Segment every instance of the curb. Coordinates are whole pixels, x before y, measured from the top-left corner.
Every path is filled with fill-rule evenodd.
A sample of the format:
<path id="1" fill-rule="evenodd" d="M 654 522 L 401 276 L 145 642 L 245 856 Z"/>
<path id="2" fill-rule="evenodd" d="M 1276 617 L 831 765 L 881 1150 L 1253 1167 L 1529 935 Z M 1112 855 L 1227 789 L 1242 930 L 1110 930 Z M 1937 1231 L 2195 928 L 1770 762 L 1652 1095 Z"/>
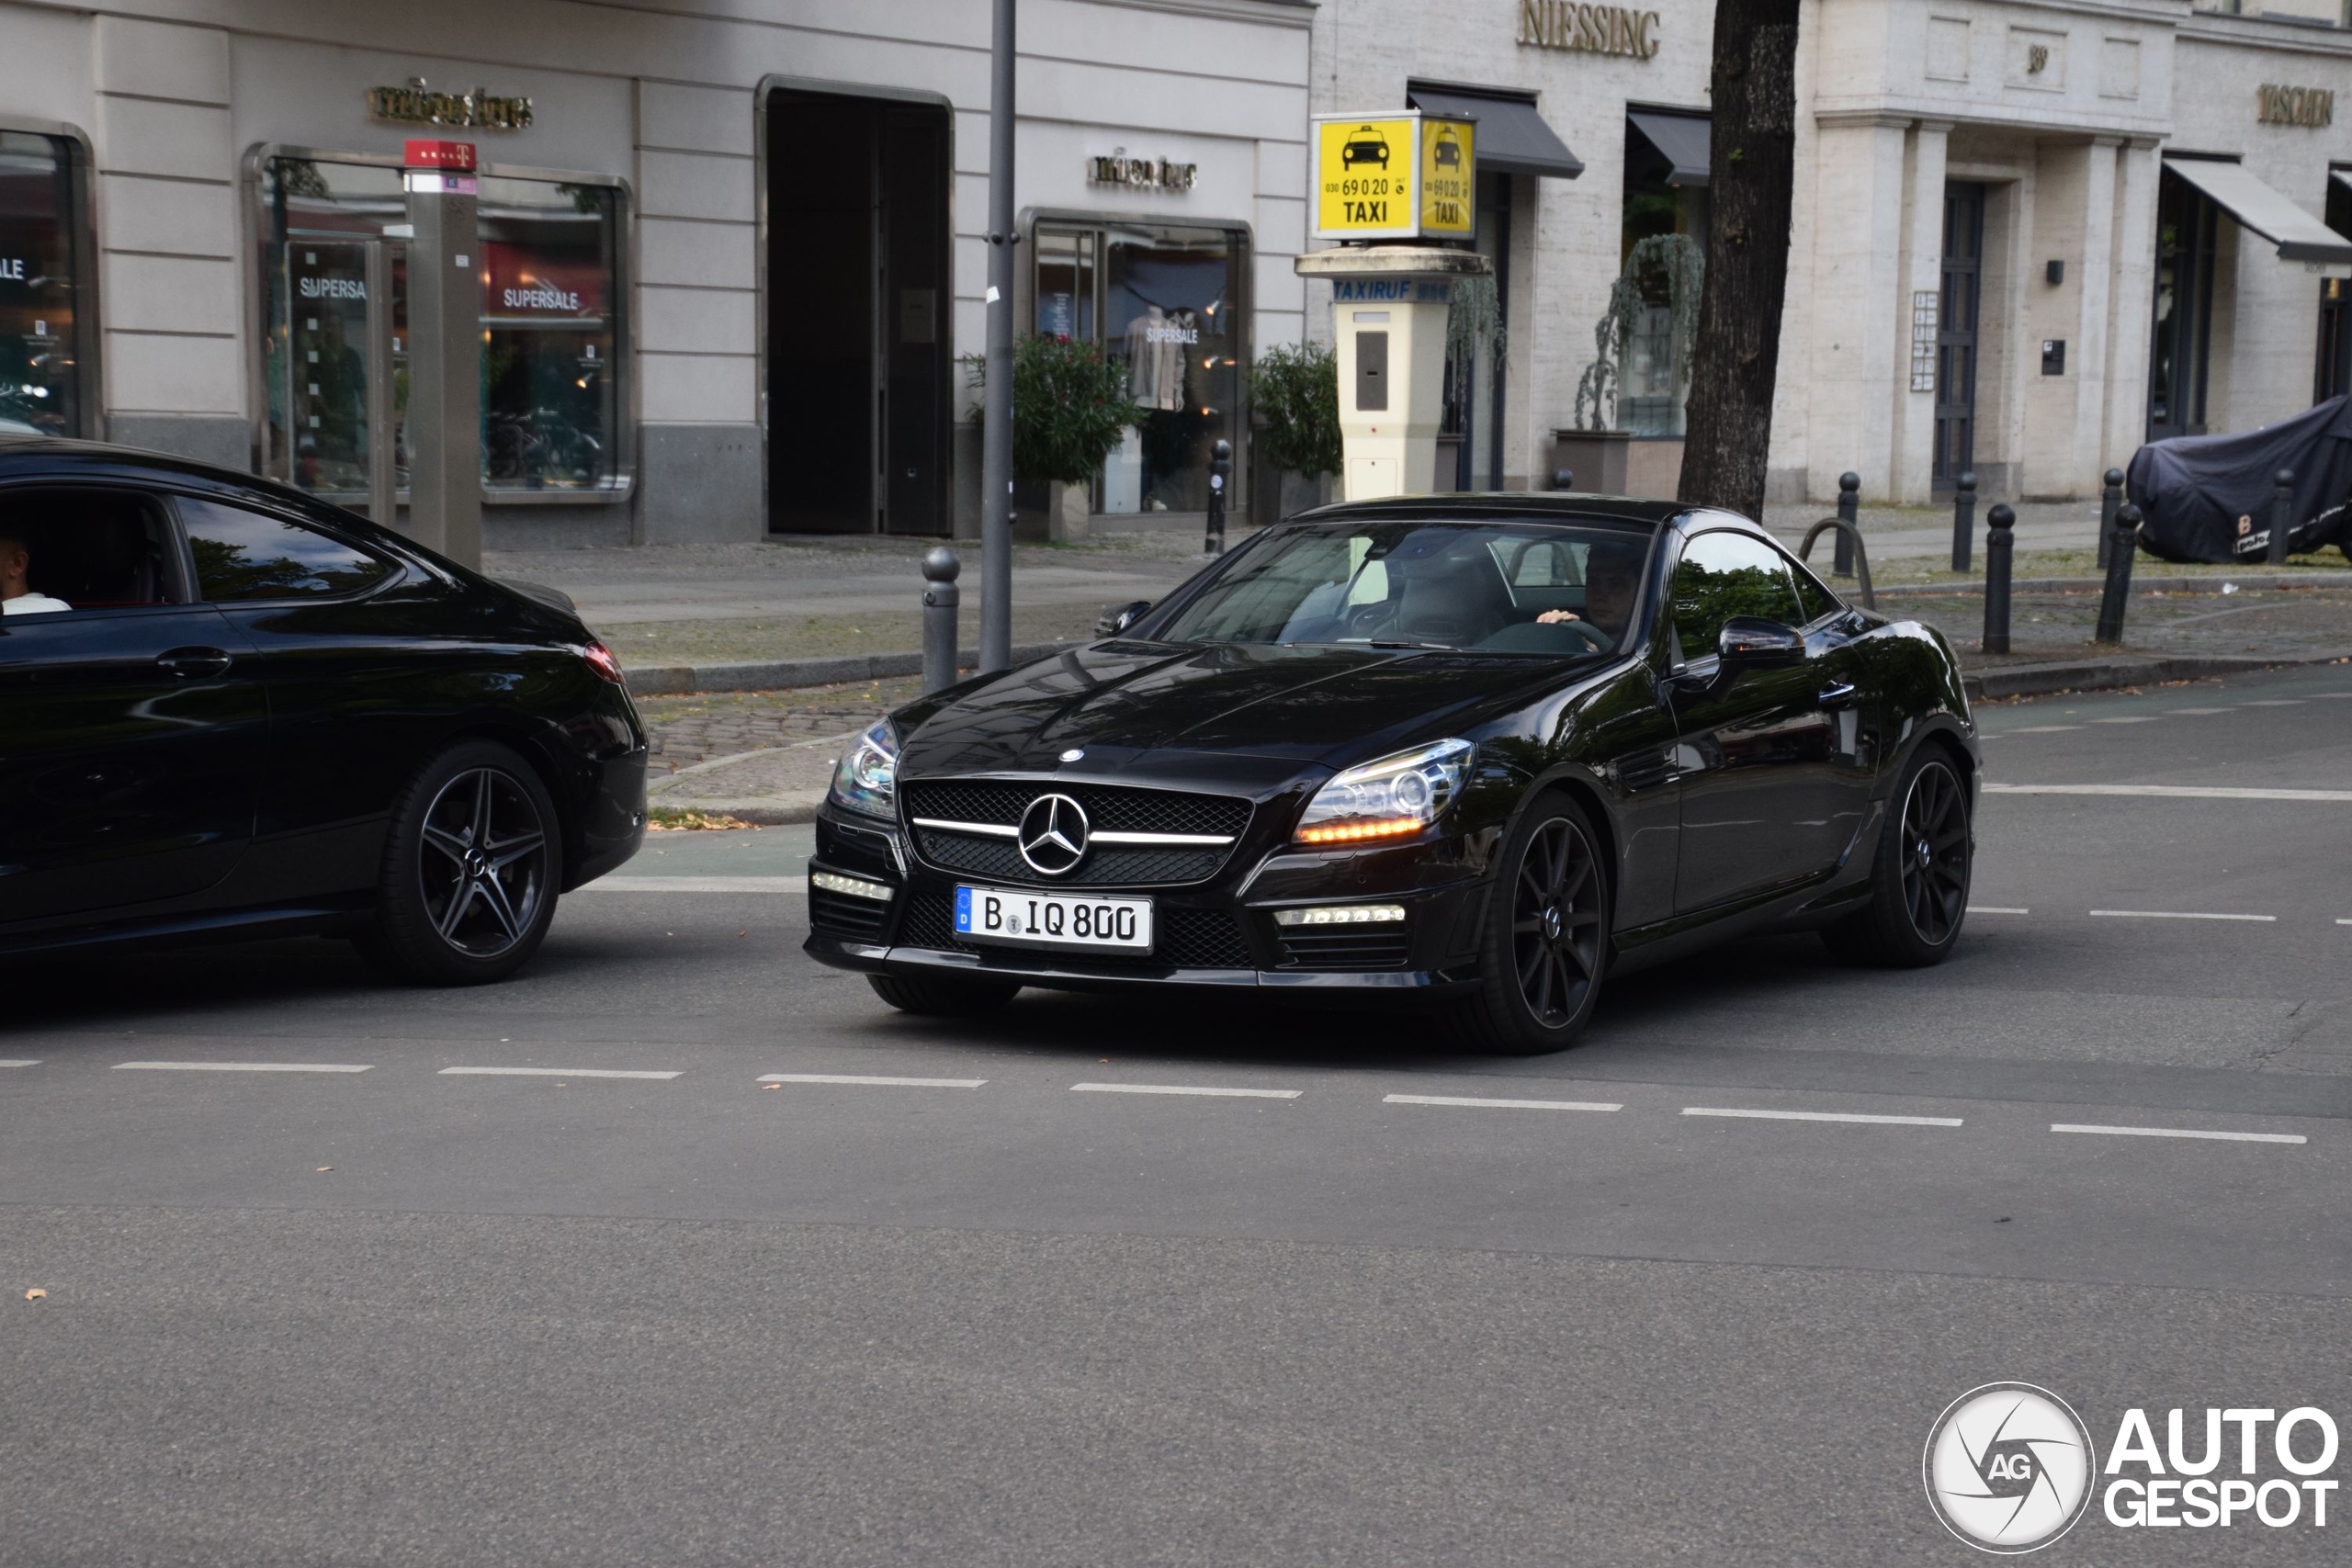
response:
<path id="1" fill-rule="evenodd" d="M 2073 690 L 2095 690 L 2205 678 L 2273 668 L 2332 663 L 2352 657 L 2346 650 L 2337 649 L 2301 655 L 2188 656 L 2158 657 L 2127 656 L 2021 665 L 1983 671 L 1962 671 L 1966 693 L 1973 701 L 2043 694 Z"/>
<path id="2" fill-rule="evenodd" d="M 765 827 L 813 822 L 826 792 L 819 790 L 764 797 L 692 799 L 661 799 L 653 803 L 654 809 L 689 811 L 735 818 L 745 823 Z"/>
<path id="3" fill-rule="evenodd" d="M 922 674 L 922 656 L 919 651 L 832 658 L 625 668 L 627 686 L 633 695 L 646 696 L 766 691 L 854 682 Z M 1011 652 L 1015 666 L 1084 644 L 1073 640 L 1014 647 Z M 959 671 L 978 671 L 978 650 L 963 649 L 957 655 Z"/>

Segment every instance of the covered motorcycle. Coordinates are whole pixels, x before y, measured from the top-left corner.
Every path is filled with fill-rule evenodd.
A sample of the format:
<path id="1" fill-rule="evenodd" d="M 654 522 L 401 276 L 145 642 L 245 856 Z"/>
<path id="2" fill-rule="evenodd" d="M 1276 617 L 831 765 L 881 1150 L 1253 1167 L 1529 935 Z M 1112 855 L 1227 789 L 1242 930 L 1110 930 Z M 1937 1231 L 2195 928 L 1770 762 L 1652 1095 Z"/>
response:
<path id="1" fill-rule="evenodd" d="M 2140 541 L 2150 552 L 2166 560 L 2223 563 L 2267 556 L 2278 471 L 2292 470 L 2290 549 L 2299 553 L 2352 541 L 2352 398 L 2337 396 L 2295 416 L 2250 432 L 2176 438 L 2146 444 L 2132 457 L 2127 474 L 2127 494 L 2144 514 Z"/>

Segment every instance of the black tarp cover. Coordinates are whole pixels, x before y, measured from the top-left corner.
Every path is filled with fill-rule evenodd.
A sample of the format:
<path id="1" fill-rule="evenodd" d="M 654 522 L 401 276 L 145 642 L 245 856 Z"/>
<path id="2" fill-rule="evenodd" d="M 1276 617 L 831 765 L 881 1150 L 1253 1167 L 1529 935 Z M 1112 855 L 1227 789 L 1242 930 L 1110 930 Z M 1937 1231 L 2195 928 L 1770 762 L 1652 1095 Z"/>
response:
<path id="1" fill-rule="evenodd" d="M 2132 457 L 2127 474 L 2127 495 L 2144 513 L 2140 543 L 2152 553 L 2167 560 L 2222 563 L 2266 557 L 2267 550 L 2276 475 L 2283 468 L 2294 473 L 2290 547 L 2300 553 L 2352 538 L 2352 399 L 2339 395 L 2293 417 L 2249 433 L 2174 438 L 2144 445 Z"/>

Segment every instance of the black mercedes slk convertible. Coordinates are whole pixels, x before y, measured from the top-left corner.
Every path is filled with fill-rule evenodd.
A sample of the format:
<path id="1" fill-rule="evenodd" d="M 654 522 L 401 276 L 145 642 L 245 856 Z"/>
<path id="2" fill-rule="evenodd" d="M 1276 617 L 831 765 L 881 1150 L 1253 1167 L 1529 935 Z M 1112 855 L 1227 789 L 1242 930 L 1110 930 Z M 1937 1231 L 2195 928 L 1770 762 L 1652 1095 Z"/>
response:
<path id="1" fill-rule="evenodd" d="M 1566 1046 L 1590 1017 L 1605 976 L 1743 934 L 1815 929 L 1842 956 L 1882 964 L 1932 964 L 1951 952 L 1967 909 L 1979 752 L 1955 655 L 1935 630 L 1850 608 L 1755 524 L 1734 514 L 1620 499 L 1524 494 L 1408 498 L 1323 508 L 1262 532 L 1158 604 L 1106 614 L 1095 643 L 938 692 L 876 724 L 845 752 L 820 818 L 808 883 L 812 956 L 867 975 L 885 1001 L 913 1013 L 969 1013 L 1001 1006 L 1021 987 L 1338 987 L 1429 999 L 1474 1046 L 1531 1054 Z"/>

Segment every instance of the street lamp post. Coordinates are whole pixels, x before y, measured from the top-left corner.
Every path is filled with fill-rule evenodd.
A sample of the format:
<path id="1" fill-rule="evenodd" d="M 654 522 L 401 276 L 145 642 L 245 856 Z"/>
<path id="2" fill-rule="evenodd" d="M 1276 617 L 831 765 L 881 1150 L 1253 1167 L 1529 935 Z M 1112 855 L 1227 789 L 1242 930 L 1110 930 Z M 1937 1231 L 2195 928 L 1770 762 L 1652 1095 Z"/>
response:
<path id="1" fill-rule="evenodd" d="M 994 0 L 989 171 L 989 278 L 985 299 L 986 346 L 980 517 L 982 549 L 979 669 L 983 671 L 1002 670 L 1011 664 L 1011 605 L 1012 500 L 1012 409 L 1015 211 L 1014 183 L 1015 83 L 1015 0 Z"/>

